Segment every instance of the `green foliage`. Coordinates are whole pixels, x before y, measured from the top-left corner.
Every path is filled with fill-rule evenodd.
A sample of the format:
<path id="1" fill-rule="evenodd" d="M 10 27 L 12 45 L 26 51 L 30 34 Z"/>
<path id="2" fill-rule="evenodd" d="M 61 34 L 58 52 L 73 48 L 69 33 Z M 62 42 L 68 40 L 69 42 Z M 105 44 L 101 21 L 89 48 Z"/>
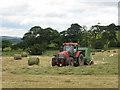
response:
<path id="1" fill-rule="evenodd" d="M 47 43 L 43 43 L 41 44 L 34 44 L 34 45 L 30 47 L 29 52 L 31 55 L 42 55 L 42 53 L 46 50 L 47 46 Z"/>
<path id="2" fill-rule="evenodd" d="M 104 45 L 102 41 L 97 41 L 94 46 L 95 49 L 103 49 L 104 47 Z"/>
<path id="3" fill-rule="evenodd" d="M 115 41 L 109 43 L 109 47 L 120 47 L 120 41 L 114 42 Z"/>
<path id="4" fill-rule="evenodd" d="M 77 42 L 82 40 L 81 36 L 82 38 L 82 26 L 81 26 L 76 23 L 75 24 L 71 24 L 71 28 L 70 26 L 67 30 L 60 32 L 60 39 L 62 43 L 65 42 Z"/>
<path id="5" fill-rule="evenodd" d="M 2 52 L 4 48 L 11 46 L 11 42 L 8 40 L 3 40 L 0 42 L 1 44 L 0 45 L 2 45 Z"/>
<path id="6" fill-rule="evenodd" d="M 53 29 L 49 27 L 50 28 L 44 28 L 44 29 L 39 26 L 35 26 L 30 29 L 27 33 L 25 33 L 22 39 L 23 41 L 18 43 L 11 46 L 11 49 L 14 50 L 20 49 L 27 50 L 31 51 L 30 54 L 41 54 L 47 49 L 59 49 L 61 44 L 61 43 L 70 42 L 75 42 L 75 43 L 79 41 L 80 43 L 78 44 L 82 47 L 87 47 L 95 49 L 107 49 L 109 47 L 119 47 L 119 43 L 118 32 L 119 34 L 118 30 L 120 30 L 120 26 L 118 24 L 118 26 L 113 23 L 109 25 L 105 26 L 100 26 L 100 24 L 96 25 L 93 25 L 88 31 L 86 26 L 80 26 L 79 24 L 75 23 L 73 25 L 72 23 L 68 29 L 61 32 L 57 32 L 59 31 Z M 45 47 L 44 45 L 45 42 Z"/>
<path id="7" fill-rule="evenodd" d="M 10 47 L 6 47 L 5 49 L 4 47 L 4 51 L 11 51 L 11 48 Z"/>
<path id="8" fill-rule="evenodd" d="M 102 26 L 96 25 L 92 26 L 90 30 L 91 31 L 91 35 L 90 39 L 91 37 L 90 46 L 91 47 L 95 48 L 95 44 L 97 44 L 99 40 L 99 44 L 101 41 L 101 45 L 104 45 L 99 48 L 104 48 L 102 47 L 107 48 L 109 43 L 112 41 L 117 41 L 117 32 L 116 34 L 117 31 L 115 30 L 120 30 L 120 28 L 117 28 L 119 27 L 114 24 L 111 24 L 107 26 Z"/>
<path id="9" fill-rule="evenodd" d="M 23 41 L 18 43 L 17 43 L 13 45 L 11 45 L 11 49 L 14 50 L 21 49 L 25 50 L 27 47 L 27 43 Z"/>
<path id="10" fill-rule="evenodd" d="M 53 43 L 57 41 L 54 39 L 58 38 L 59 34 L 58 31 L 51 28 L 46 28 L 44 29 L 38 26 L 36 26 L 32 27 L 27 33 L 25 33 L 22 39 L 23 41 L 23 46 L 20 42 L 20 46 L 24 47 L 25 44 L 25 48 L 29 48 L 30 54 L 36 54 L 39 55 L 37 54 L 41 55 L 46 49 L 46 48 L 50 47 L 48 45 Z"/>

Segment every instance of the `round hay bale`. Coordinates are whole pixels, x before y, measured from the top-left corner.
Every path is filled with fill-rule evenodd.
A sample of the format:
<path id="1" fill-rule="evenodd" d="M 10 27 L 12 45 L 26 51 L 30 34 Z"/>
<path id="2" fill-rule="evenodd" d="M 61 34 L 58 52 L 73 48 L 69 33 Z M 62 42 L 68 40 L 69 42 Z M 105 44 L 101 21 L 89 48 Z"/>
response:
<path id="1" fill-rule="evenodd" d="M 102 54 L 105 50 L 101 50 Z"/>
<path id="2" fill-rule="evenodd" d="M 24 52 L 20 55 L 23 57 L 27 57 L 28 54 L 25 52 Z"/>
<path id="3" fill-rule="evenodd" d="M 95 52 L 93 52 L 92 55 L 95 55 Z"/>
<path id="4" fill-rule="evenodd" d="M 106 51 L 109 52 L 111 51 Z"/>
<path id="5" fill-rule="evenodd" d="M 15 60 L 19 60 L 22 59 L 21 54 L 14 54 L 14 58 Z"/>
<path id="6" fill-rule="evenodd" d="M 32 57 L 28 59 L 28 65 L 38 65 L 39 63 L 39 58 L 37 57 Z"/>
<path id="7" fill-rule="evenodd" d="M 118 52 L 114 50 L 113 53 L 114 53 Z"/>

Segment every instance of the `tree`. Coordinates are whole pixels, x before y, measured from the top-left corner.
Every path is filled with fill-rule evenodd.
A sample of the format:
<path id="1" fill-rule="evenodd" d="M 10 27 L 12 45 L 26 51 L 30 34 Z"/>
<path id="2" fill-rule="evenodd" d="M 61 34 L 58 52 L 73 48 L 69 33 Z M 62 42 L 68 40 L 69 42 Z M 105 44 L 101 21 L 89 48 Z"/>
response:
<path id="1" fill-rule="evenodd" d="M 76 24 L 71 24 L 71 25 L 68 29 L 61 32 L 60 33 L 60 40 L 62 43 L 65 42 L 77 42 L 81 40 L 82 34 L 82 28 L 79 24 L 75 23 Z"/>
<path id="2" fill-rule="evenodd" d="M 91 31 L 87 31 L 85 29 L 82 33 L 82 41 L 80 42 L 80 46 L 83 47 L 90 47 L 91 39 L 92 36 Z"/>
<path id="3" fill-rule="evenodd" d="M 32 27 L 27 33 L 25 33 L 22 39 L 25 44 L 26 42 L 26 48 L 30 48 L 31 52 L 31 54 L 39 54 L 37 53 L 41 54 L 43 54 L 39 52 L 42 52 L 47 48 L 49 44 L 54 43 L 56 42 L 55 38 L 56 40 L 59 36 L 59 35 L 58 31 L 51 28 L 46 28 L 44 29 L 38 26 L 36 26 Z M 44 45 L 48 45 L 45 47 L 43 47 L 43 43 L 47 43 Z M 40 47 L 45 49 L 38 49 L 38 47 L 40 48 Z"/>
<path id="4" fill-rule="evenodd" d="M 120 29 L 118 28 L 119 27 L 114 24 L 111 24 L 107 26 L 105 26 L 95 25 L 91 27 L 90 32 L 91 30 L 92 36 L 90 37 L 91 39 L 91 46 L 94 47 L 95 47 L 95 45 L 98 41 L 98 40 L 104 44 L 104 48 L 107 48 L 109 43 L 112 42 L 118 41 L 117 40 L 116 30 Z"/>
<path id="5" fill-rule="evenodd" d="M 2 52 L 4 48 L 11 46 L 11 42 L 8 40 L 4 40 L 0 41 L 2 42 Z"/>
<path id="6" fill-rule="evenodd" d="M 67 29 L 67 36 L 69 40 L 69 41 L 73 42 L 77 42 L 82 40 L 81 36 L 82 38 L 82 26 L 78 25 L 80 24 L 74 23 L 76 24 L 71 24 L 71 27 Z"/>
<path id="7" fill-rule="evenodd" d="M 33 55 L 42 55 L 44 51 L 45 51 L 47 47 L 47 43 L 44 43 L 40 44 L 35 44 L 28 49 L 28 52 Z"/>
<path id="8" fill-rule="evenodd" d="M 101 37 L 100 36 L 102 31 L 100 30 L 99 25 L 95 25 L 91 27 L 89 31 L 91 35 L 90 40 L 91 40 L 91 44 L 90 42 L 92 48 L 95 48 L 95 44 L 96 44 L 98 39 L 99 41 Z"/>
<path id="9" fill-rule="evenodd" d="M 25 50 L 27 47 L 27 46 L 26 42 L 22 41 L 22 42 L 17 43 L 13 45 L 11 45 L 11 49 L 14 50 L 21 49 Z"/>
<path id="10" fill-rule="evenodd" d="M 107 26 L 107 31 L 113 31 L 120 30 L 120 28 L 119 28 L 113 23 Z"/>
<path id="11" fill-rule="evenodd" d="M 104 44 L 101 40 L 97 40 L 95 43 L 94 48 L 97 49 L 103 49 L 104 48 Z"/>
<path id="12" fill-rule="evenodd" d="M 101 39 L 104 44 L 104 47 L 109 47 L 107 46 L 111 43 L 109 42 L 116 42 L 117 40 L 117 35 L 115 30 L 108 30 L 108 28 L 106 28 L 106 29 L 103 33 L 102 31 Z"/>

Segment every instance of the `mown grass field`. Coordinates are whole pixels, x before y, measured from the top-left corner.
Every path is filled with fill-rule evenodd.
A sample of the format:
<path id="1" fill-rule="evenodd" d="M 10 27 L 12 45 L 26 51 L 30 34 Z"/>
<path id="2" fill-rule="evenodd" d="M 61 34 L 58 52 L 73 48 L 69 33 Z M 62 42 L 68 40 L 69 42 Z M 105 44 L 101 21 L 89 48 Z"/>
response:
<path id="1" fill-rule="evenodd" d="M 88 66 L 87 65 L 76 67 L 72 67 L 68 66 L 64 67 L 59 67 L 57 66 L 53 67 L 51 66 L 51 62 L 52 54 L 55 54 L 57 51 L 50 51 L 41 56 L 29 56 L 26 58 L 22 58 L 22 60 L 15 60 L 14 61 L 13 56 L 7 55 L 9 56 L 4 56 L 3 55 L 2 60 L 3 80 L 2 81 L 3 88 L 117 88 L 118 86 L 118 53 L 114 53 L 113 53 L 112 49 L 111 52 L 103 52 L 105 53 L 99 52 L 95 53 L 95 55 L 91 55 L 91 59 L 96 63 L 94 65 Z M 27 61 L 29 57 L 39 57 L 40 59 L 40 64 L 38 65 L 28 66 L 28 61 Z M 117 49 L 115 50 L 118 52 Z M 51 54 L 51 52 L 52 52 L 54 53 Z M 114 55 L 112 56 L 109 55 Z"/>

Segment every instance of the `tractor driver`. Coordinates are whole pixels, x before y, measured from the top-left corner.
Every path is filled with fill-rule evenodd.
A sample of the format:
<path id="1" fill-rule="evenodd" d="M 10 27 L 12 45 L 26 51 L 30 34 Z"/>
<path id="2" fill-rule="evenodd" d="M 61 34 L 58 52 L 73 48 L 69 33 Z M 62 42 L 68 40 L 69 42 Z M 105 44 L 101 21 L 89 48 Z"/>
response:
<path id="1" fill-rule="evenodd" d="M 72 56 L 74 52 L 74 47 L 72 45 L 69 47 L 70 55 Z"/>
<path id="2" fill-rule="evenodd" d="M 73 52 L 73 46 L 70 46 L 69 49 L 70 52 Z"/>

